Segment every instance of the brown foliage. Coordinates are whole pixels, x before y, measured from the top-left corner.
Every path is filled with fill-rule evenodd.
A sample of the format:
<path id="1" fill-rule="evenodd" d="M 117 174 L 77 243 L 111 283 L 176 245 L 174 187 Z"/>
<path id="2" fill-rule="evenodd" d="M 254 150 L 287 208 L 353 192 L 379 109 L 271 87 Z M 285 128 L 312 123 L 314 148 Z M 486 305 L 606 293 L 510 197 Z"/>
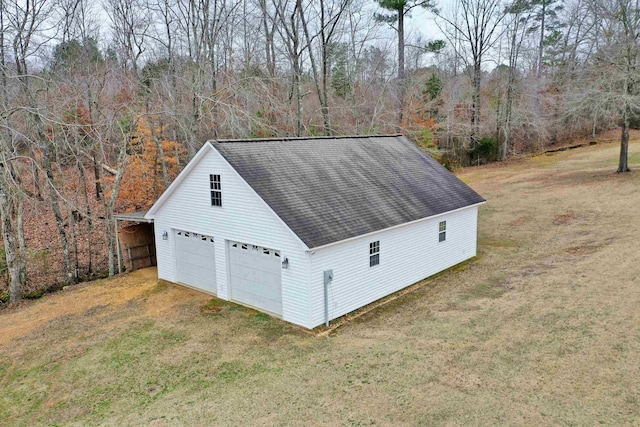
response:
<path id="1" fill-rule="evenodd" d="M 118 211 L 131 212 L 148 209 L 165 189 L 162 171 L 162 162 L 158 145 L 162 150 L 167 171 L 167 177 L 170 184 L 180 171 L 180 159 L 186 158 L 186 151 L 184 145 L 163 138 L 163 129 L 156 129 L 152 132 L 149 122 L 144 119 L 139 119 L 137 128 L 132 139 L 132 146 L 118 199 Z M 154 139 L 154 133 L 159 136 L 157 143 Z"/>

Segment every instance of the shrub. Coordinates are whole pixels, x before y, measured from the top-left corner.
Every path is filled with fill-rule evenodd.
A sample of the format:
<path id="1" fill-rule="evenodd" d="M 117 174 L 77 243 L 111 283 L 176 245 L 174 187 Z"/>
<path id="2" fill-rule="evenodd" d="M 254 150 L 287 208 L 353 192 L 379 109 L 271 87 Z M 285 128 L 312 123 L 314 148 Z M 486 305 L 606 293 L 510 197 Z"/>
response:
<path id="1" fill-rule="evenodd" d="M 44 294 L 46 289 L 42 288 L 37 290 L 29 292 L 25 292 L 23 295 L 23 298 L 28 299 L 37 299 L 41 298 Z"/>
<path id="2" fill-rule="evenodd" d="M 498 157 L 498 144 L 497 140 L 493 137 L 482 137 L 478 142 L 478 144 L 469 152 L 471 164 L 482 164 L 490 162 L 496 161 Z"/>

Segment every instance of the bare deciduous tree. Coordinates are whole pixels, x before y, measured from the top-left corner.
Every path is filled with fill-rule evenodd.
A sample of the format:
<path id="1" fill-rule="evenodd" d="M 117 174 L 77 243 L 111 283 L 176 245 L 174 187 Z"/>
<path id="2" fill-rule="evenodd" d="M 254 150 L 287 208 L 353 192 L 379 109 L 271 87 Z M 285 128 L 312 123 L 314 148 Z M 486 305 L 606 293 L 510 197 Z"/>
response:
<path id="1" fill-rule="evenodd" d="M 505 16 L 505 11 L 500 0 L 459 0 L 459 8 L 448 13 L 439 13 L 439 17 L 445 22 L 444 33 L 450 44 L 457 50 L 456 54 L 462 59 L 470 75 L 472 86 L 471 128 L 470 137 L 471 146 L 475 147 L 479 141 L 480 135 L 481 107 L 481 98 L 482 68 L 487 55 L 501 36 L 504 30 L 502 23 Z M 457 40 L 463 41 L 460 45 Z"/>
<path id="2" fill-rule="evenodd" d="M 591 103 L 598 107 L 604 107 L 609 113 L 618 117 L 621 130 L 621 143 L 617 173 L 629 172 L 628 159 L 629 131 L 632 120 L 636 119 L 640 113 L 640 3 L 636 0 L 592 0 L 591 5 L 594 15 L 598 17 L 597 24 L 601 44 L 589 66 L 585 70 L 583 83 L 586 90 L 577 98 L 582 102 Z"/>

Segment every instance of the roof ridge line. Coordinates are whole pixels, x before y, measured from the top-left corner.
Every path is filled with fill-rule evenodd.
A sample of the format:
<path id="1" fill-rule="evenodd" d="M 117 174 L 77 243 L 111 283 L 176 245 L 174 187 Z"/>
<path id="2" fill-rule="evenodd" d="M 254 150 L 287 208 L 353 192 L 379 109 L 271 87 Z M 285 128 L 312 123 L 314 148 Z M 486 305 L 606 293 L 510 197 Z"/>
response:
<path id="1" fill-rule="evenodd" d="M 321 139 L 325 140 L 330 139 L 354 139 L 361 138 L 384 137 L 401 137 L 405 135 L 397 133 L 395 134 L 384 134 L 362 135 L 350 135 L 328 136 L 316 136 L 294 137 L 284 137 L 262 138 L 227 139 L 217 139 L 210 140 L 210 142 L 225 143 L 242 143 L 265 142 L 287 141 L 308 140 L 312 140 Z"/>

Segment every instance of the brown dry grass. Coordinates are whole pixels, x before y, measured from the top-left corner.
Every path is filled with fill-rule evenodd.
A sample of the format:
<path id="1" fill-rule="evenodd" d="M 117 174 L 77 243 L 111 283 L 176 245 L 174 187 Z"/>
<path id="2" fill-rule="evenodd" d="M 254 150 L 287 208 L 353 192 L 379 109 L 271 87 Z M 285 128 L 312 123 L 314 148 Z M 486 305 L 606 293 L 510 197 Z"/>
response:
<path id="1" fill-rule="evenodd" d="M 73 288 L 0 314 L 0 425 L 594 425 L 640 424 L 640 241 L 637 237 L 640 174 L 614 175 L 617 145 L 606 144 L 462 171 L 459 175 L 489 200 L 480 213 L 479 257 L 476 261 L 438 276 L 425 286 L 406 294 L 340 328 L 334 336 L 319 339 L 282 322 L 232 304 L 208 303 L 209 296 L 153 279 L 153 270 Z M 631 144 L 632 167 L 640 168 L 640 143 Z"/>

